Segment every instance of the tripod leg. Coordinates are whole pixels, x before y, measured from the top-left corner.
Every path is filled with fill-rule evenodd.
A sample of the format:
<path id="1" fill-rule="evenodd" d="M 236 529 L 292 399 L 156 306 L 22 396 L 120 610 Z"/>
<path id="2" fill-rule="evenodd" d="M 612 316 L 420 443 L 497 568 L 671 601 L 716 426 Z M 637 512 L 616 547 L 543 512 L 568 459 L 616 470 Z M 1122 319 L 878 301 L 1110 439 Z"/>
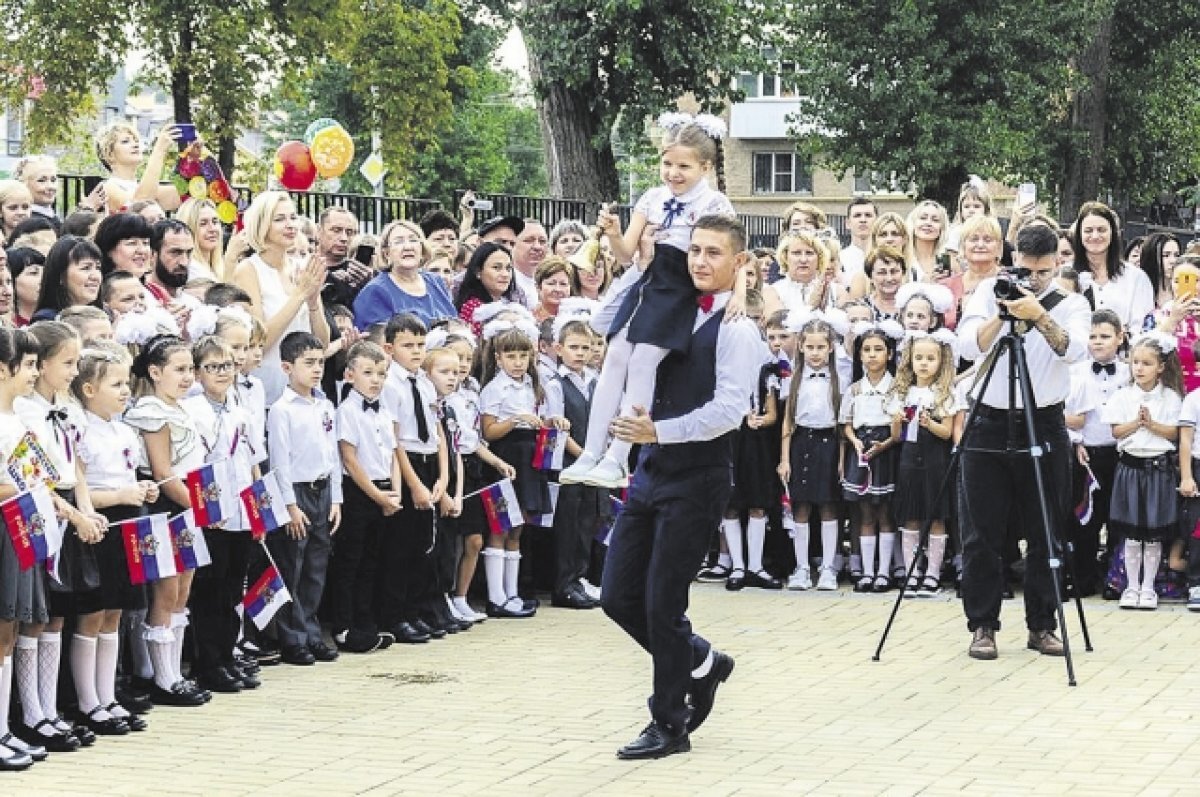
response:
<path id="1" fill-rule="evenodd" d="M 1091 641 L 1082 602 L 1080 584 L 1075 564 L 1075 556 L 1074 543 L 1068 540 L 1064 546 L 1064 558 L 1068 572 L 1072 582 L 1075 586 L 1074 600 L 1076 607 L 1086 651 L 1090 653 L 1094 651 Z"/>
<path id="2" fill-rule="evenodd" d="M 1011 336 L 1001 342 L 1007 344 L 1012 359 L 1017 365 L 1017 380 L 1021 392 L 1023 409 L 1022 413 L 1030 452 L 1050 571 L 1050 579 L 1055 600 L 1057 617 L 1062 634 L 1065 661 L 1070 687 L 1077 684 L 1074 672 L 1073 661 L 1065 619 L 1059 575 L 1062 560 L 1057 556 L 1055 543 L 1057 526 L 1049 506 L 1042 467 L 1042 461 L 1045 451 L 1038 438 L 1034 418 L 1036 405 L 1024 350 L 1021 339 Z"/>
<path id="3" fill-rule="evenodd" d="M 932 521 L 926 521 L 918 540 L 917 546 L 911 561 L 907 565 L 906 572 L 903 578 L 887 622 L 883 631 L 876 650 L 872 657 L 872 661 L 880 661 L 882 651 L 907 590 L 907 586 L 917 568 L 926 560 L 926 545 Z M 943 480 L 942 490 L 946 489 L 946 484 L 952 471 L 948 471 Z"/>

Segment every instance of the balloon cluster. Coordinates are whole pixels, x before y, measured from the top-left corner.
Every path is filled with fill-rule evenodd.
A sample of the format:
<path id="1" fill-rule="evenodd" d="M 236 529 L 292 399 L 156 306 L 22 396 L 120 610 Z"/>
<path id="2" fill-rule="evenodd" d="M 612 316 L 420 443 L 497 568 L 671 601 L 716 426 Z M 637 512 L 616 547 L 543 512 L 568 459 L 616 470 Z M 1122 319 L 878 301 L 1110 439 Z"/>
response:
<path id="1" fill-rule="evenodd" d="M 215 157 L 197 139 L 180 154 L 172 179 L 182 201 L 190 199 L 208 199 L 214 202 L 218 217 L 222 223 L 229 224 L 236 222 L 246 206 L 246 202 L 228 182 Z"/>
<path id="2" fill-rule="evenodd" d="M 337 178 L 346 172 L 354 158 L 354 143 L 348 132 L 335 119 L 321 118 L 310 123 L 305 132 L 303 141 L 295 140 L 285 142 L 277 149 L 272 170 L 282 186 L 289 190 L 303 191 L 310 189 L 318 176 L 325 179 Z"/>

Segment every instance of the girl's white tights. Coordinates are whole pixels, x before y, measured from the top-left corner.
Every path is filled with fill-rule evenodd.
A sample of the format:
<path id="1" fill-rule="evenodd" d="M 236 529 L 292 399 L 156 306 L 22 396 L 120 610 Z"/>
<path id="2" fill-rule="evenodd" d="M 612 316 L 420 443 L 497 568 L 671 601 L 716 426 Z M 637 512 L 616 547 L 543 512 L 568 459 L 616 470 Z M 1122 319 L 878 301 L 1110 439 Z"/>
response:
<path id="1" fill-rule="evenodd" d="M 648 344 L 630 343 L 623 328 L 609 343 L 603 367 L 594 391 L 584 450 L 598 457 L 606 455 L 623 464 L 627 461 L 632 444 L 615 440 L 605 449 L 610 423 L 619 414 L 632 414 L 633 407 L 640 406 L 649 411 L 655 389 L 657 368 L 670 350 Z"/>

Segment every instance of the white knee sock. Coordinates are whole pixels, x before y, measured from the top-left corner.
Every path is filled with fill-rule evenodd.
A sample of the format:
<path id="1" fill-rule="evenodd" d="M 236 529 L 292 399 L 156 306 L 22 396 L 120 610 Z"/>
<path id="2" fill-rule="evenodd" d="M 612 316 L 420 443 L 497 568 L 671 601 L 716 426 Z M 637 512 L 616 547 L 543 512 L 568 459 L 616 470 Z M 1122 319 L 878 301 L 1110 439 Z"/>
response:
<path id="1" fill-rule="evenodd" d="M 505 553 L 503 549 L 495 548 L 485 548 L 481 553 L 484 567 L 487 589 L 490 602 L 498 606 L 503 605 L 507 599 L 504 587 Z"/>
<path id="2" fill-rule="evenodd" d="M 928 549 L 927 553 L 928 557 L 928 563 L 925 574 L 936 579 L 940 580 L 945 551 L 947 544 L 947 535 L 930 535 L 929 540 Z"/>
<path id="3" fill-rule="evenodd" d="M 0 737 L 9 733 L 9 708 L 11 701 L 11 693 L 13 674 L 13 660 L 11 656 L 6 656 L 0 663 L 0 707 L 4 707 L 0 712 Z"/>
<path id="4" fill-rule="evenodd" d="M 744 550 L 741 523 L 737 518 L 723 520 L 721 526 L 731 561 L 732 570 L 745 570 Z"/>
<path id="5" fill-rule="evenodd" d="M 519 597 L 518 592 L 518 581 L 521 555 L 519 551 L 506 551 L 504 552 L 503 569 L 503 580 L 504 592 L 507 599 L 515 598 Z"/>
<path id="6" fill-rule="evenodd" d="M 187 612 L 176 612 L 171 615 L 170 627 L 174 637 L 172 654 L 173 670 L 176 681 L 183 680 L 182 663 L 186 629 L 189 623 Z"/>
<path id="7" fill-rule="evenodd" d="M 96 692 L 101 704 L 107 706 L 116 702 L 115 693 L 115 682 L 119 652 L 119 634 L 115 632 L 107 633 L 98 633 L 96 651 Z"/>
<path id="8" fill-rule="evenodd" d="M 895 532 L 879 532 L 878 537 L 879 563 L 878 574 L 887 576 L 893 560 L 895 538 L 896 536 Z"/>
<path id="9" fill-rule="evenodd" d="M 174 671 L 174 635 L 169 627 L 157 627 L 145 626 L 144 635 L 153 669 L 153 677 L 156 685 L 165 690 L 169 690 L 179 680 Z"/>
<path id="10" fill-rule="evenodd" d="M 833 568 L 837 566 L 836 559 L 838 552 L 838 542 L 839 524 L 837 520 L 827 520 L 821 522 L 822 559 L 821 564 L 822 568 Z"/>
<path id="11" fill-rule="evenodd" d="M 1162 556 L 1162 541 L 1154 541 L 1144 543 L 1142 580 L 1141 585 L 1141 590 L 1154 590 L 1155 582 Z"/>
<path id="12" fill-rule="evenodd" d="M 38 664 L 38 638 L 22 635 L 18 635 L 12 657 L 14 673 L 13 678 L 16 682 L 18 695 L 21 702 L 24 724 L 31 729 L 45 718 L 40 697 L 38 679 L 39 675 Z M 6 703 L 0 710 L 9 711 Z"/>
<path id="13" fill-rule="evenodd" d="M 747 565 L 749 572 L 759 572 L 763 571 L 762 559 L 766 533 L 767 517 L 749 517 L 747 523 Z"/>
<path id="14" fill-rule="evenodd" d="M 901 542 L 903 554 L 903 561 L 906 572 L 911 572 L 913 578 L 919 577 L 920 573 L 913 568 L 916 550 L 919 541 L 920 531 L 902 528 L 901 527 L 900 532 L 902 537 Z"/>
<path id="15" fill-rule="evenodd" d="M 75 634 L 72 640 L 70 655 L 71 670 L 80 709 L 85 715 L 101 704 L 96 691 L 96 655 L 97 643 L 95 638 Z"/>
<path id="16" fill-rule="evenodd" d="M 1127 577 L 1127 588 L 1136 591 L 1140 591 L 1142 583 L 1143 543 L 1138 540 L 1126 539 L 1124 547 L 1124 560 Z"/>
<path id="17" fill-rule="evenodd" d="M 622 331 L 612 338 L 606 351 L 603 365 L 593 392 L 585 446 L 586 451 L 598 457 L 603 455 L 608 441 L 609 425 L 619 412 L 629 369 L 629 361 L 633 348 Z"/>
<path id="18" fill-rule="evenodd" d="M 57 631 L 43 631 L 38 638 L 38 687 L 43 716 L 47 719 L 54 719 L 58 717 L 57 694 L 61 659 L 62 633 Z"/>
<path id="19" fill-rule="evenodd" d="M 863 575 L 867 577 L 873 577 L 875 574 L 875 558 L 877 543 L 876 536 L 860 536 L 861 564 Z"/>
<path id="20" fill-rule="evenodd" d="M 717 563 L 717 565 L 728 569 L 732 569 L 732 559 L 730 555 L 727 551 L 719 552 Z"/>
<path id="21" fill-rule="evenodd" d="M 810 537 L 810 532 L 808 522 L 797 520 L 795 526 L 793 534 L 793 543 L 795 556 L 798 569 L 809 569 L 809 564 L 808 556 Z"/>

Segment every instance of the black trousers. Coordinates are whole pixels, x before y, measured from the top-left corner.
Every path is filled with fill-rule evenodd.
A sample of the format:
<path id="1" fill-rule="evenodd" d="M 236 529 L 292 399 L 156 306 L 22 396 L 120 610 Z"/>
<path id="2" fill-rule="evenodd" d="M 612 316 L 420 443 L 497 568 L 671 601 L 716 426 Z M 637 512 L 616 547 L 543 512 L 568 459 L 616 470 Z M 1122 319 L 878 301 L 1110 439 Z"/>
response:
<path id="1" fill-rule="evenodd" d="M 1073 564 L 1077 580 L 1087 594 L 1097 591 L 1103 579 L 1097 560 L 1099 551 L 1101 529 L 1108 521 L 1114 473 L 1118 456 L 1115 446 L 1088 447 L 1089 465 L 1100 487 L 1092 494 L 1093 505 L 1091 518 L 1087 524 L 1079 524 L 1073 513 L 1069 515 L 1067 528 L 1071 531 L 1074 550 Z M 1072 457 L 1072 466 L 1076 482 L 1073 486 L 1073 500 L 1082 499 L 1086 483 L 1086 470 Z M 1110 538 L 1108 548 L 1112 549 L 1113 542 Z"/>
<path id="2" fill-rule="evenodd" d="M 235 608 L 243 599 L 251 550 L 257 547 L 248 531 L 228 531 L 220 529 L 203 529 L 212 562 L 196 571 L 190 597 L 192 636 L 195 647 L 195 664 L 198 671 L 208 670 L 233 662 L 233 652 L 241 622 Z"/>
<path id="3" fill-rule="evenodd" d="M 333 549 L 329 567 L 330 616 L 334 633 L 352 629 L 370 633 L 376 631 L 374 606 L 377 563 L 380 555 L 380 536 L 395 520 L 395 515 L 385 516 L 381 508 L 351 479 L 346 477 L 343 483 L 342 524 L 333 541 Z M 391 490 L 389 481 L 375 484 L 381 489 Z"/>
<path id="4" fill-rule="evenodd" d="M 332 493 L 330 483 L 327 478 L 315 486 L 308 483 L 294 483 L 296 504 L 310 522 L 305 538 L 300 540 L 292 539 L 284 527 L 267 535 L 267 544 L 293 601 L 282 608 L 274 615 L 280 643 L 286 646 L 307 646 L 323 641 L 317 613 L 325 588 L 331 545 L 329 517 Z"/>
<path id="5" fill-rule="evenodd" d="M 644 460 L 631 486 L 625 508 L 617 520 L 604 567 L 602 597 L 603 610 L 653 657 L 653 693 L 649 705 L 654 720 L 675 732 L 684 729 L 689 714 L 684 700 L 691 686 L 691 671 L 701 664 L 710 652 L 710 643 L 695 633 L 686 615 L 691 582 L 706 553 L 711 531 L 719 525 L 732 488 L 729 465 L 666 474 L 656 467 L 653 459 Z"/>
<path id="6" fill-rule="evenodd" d="M 960 505 L 963 539 L 962 600 L 970 631 L 981 627 L 999 630 L 1004 578 L 1003 546 L 1011 522 L 1025 530 L 1027 545 L 1024 596 L 1027 628 L 1037 631 L 1056 629 L 1056 607 L 1043 522 L 1037 497 L 1033 458 L 1027 453 L 1006 454 L 1010 421 L 1000 413 L 978 414 L 965 434 L 961 474 Z M 1070 509 L 1071 481 L 1071 449 L 1061 408 L 1035 413 L 1035 429 L 1045 450 L 1042 466 L 1055 541 Z M 1018 415 L 1016 448 L 1028 448 L 1023 419 Z"/>
<path id="7" fill-rule="evenodd" d="M 600 501 L 603 497 L 603 491 L 599 488 L 576 484 L 560 485 L 555 511 L 553 533 L 555 548 L 555 569 L 553 589 L 556 595 L 563 595 L 586 575 L 589 567 L 591 546 L 600 514 Z"/>
<path id="8" fill-rule="evenodd" d="M 388 526 L 380 539 L 380 564 L 376 579 L 377 586 L 379 627 L 389 630 L 399 622 L 419 619 L 426 614 L 429 599 L 437 589 L 432 556 L 437 533 L 435 511 L 416 509 L 410 488 L 405 484 L 401 493 L 402 509 L 396 514 L 396 522 Z M 427 487 L 431 487 L 438 477 L 437 454 L 424 455 L 408 453 L 410 463 L 418 478 Z"/>

